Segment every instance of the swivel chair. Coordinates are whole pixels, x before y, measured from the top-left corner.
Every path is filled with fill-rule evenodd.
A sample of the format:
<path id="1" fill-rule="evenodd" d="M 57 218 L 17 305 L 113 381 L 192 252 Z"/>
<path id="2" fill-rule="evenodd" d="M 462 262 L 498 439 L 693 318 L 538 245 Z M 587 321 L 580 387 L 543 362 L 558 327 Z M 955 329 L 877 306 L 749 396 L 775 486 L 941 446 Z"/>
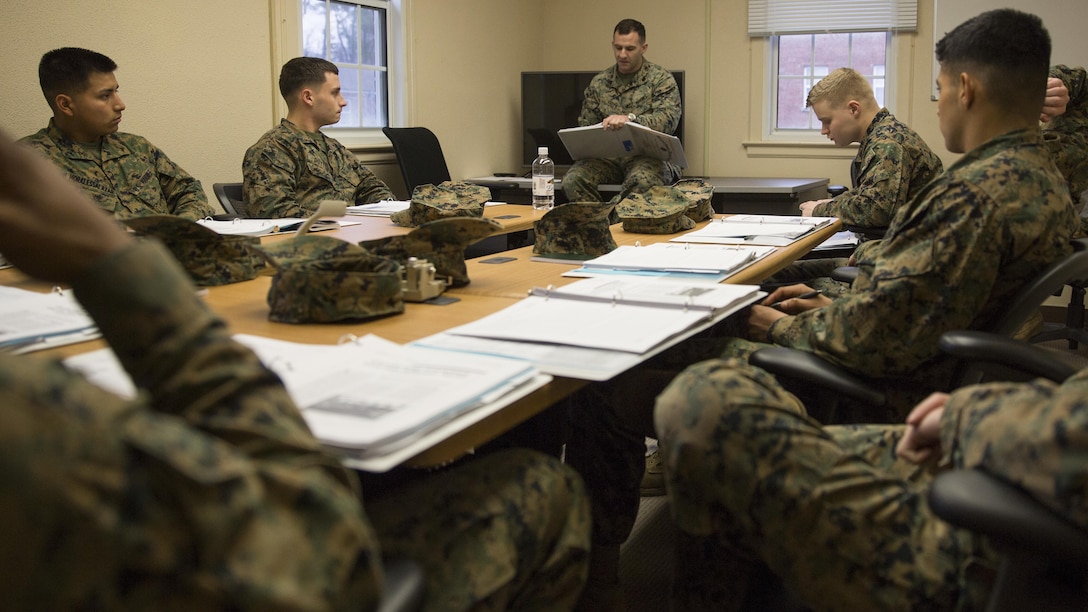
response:
<path id="1" fill-rule="evenodd" d="M 224 210 L 227 215 L 234 215 L 242 217 L 247 217 L 242 188 L 244 183 L 213 183 L 213 190 Z"/>
<path id="2" fill-rule="evenodd" d="M 426 127 L 395 128 L 383 126 L 382 131 L 391 142 L 409 195 L 413 192 L 416 186 L 423 184 L 438 184 L 451 179 L 438 138 Z"/>

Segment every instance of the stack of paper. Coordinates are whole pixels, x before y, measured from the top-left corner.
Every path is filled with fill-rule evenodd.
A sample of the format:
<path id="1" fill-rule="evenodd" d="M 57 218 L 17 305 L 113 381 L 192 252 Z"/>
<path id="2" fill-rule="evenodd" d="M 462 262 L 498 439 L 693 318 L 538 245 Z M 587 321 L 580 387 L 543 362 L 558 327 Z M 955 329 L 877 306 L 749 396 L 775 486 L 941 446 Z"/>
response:
<path id="1" fill-rule="evenodd" d="M 397 212 L 408 209 L 410 205 L 410 201 L 407 200 L 403 201 L 383 201 L 371 204 L 357 205 L 347 206 L 347 214 L 350 215 L 388 217 Z"/>
<path id="2" fill-rule="evenodd" d="M 820 227 L 827 225 L 835 221 L 834 217 L 811 217 L 745 214 L 724 217 L 719 221 L 712 222 L 696 230 L 671 239 L 672 242 L 689 242 L 719 244 L 747 244 L 785 246 Z"/>
<path id="3" fill-rule="evenodd" d="M 612 274 L 632 274 L 648 276 L 660 276 L 717 282 L 775 251 L 775 247 L 765 246 L 729 246 L 696 244 L 657 243 L 646 246 L 621 246 L 607 254 L 584 262 L 582 267 L 564 274 L 564 276 L 592 276 Z"/>
<path id="4" fill-rule="evenodd" d="M 294 218 L 264 219 L 252 218 L 237 218 L 231 220 L 221 221 L 210 219 L 197 220 L 197 223 L 215 231 L 220 234 L 231 235 L 262 236 L 270 234 L 296 231 L 305 220 Z M 309 231 L 313 232 L 340 229 L 341 224 L 335 220 L 327 219 L 321 219 L 314 222 Z"/>
<path id="5" fill-rule="evenodd" d="M 16 288 L 0 286 L 0 350 L 13 352 L 18 354 L 86 341 L 99 337 L 99 332 L 94 322 L 78 303 L 71 291 L 43 293 L 32 292 Z"/>

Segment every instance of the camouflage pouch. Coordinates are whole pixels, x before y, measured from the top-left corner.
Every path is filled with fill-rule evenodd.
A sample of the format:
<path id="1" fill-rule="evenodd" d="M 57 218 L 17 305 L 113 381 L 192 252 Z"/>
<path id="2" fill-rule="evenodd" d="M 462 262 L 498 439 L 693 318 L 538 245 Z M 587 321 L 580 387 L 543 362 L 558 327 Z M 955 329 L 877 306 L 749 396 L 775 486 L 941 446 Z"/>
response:
<path id="1" fill-rule="evenodd" d="M 222 235 L 193 221 L 172 215 L 154 215 L 124 219 L 124 223 L 138 235 L 154 237 L 161 241 L 179 262 L 198 286 L 215 286 L 250 280 L 256 277 L 259 271 L 265 264 L 261 256 L 252 249 L 259 244 L 259 239 L 251 236 Z"/>
<path id="2" fill-rule="evenodd" d="M 714 211 L 712 205 L 713 185 L 701 179 L 683 179 L 676 182 L 673 187 L 683 192 L 689 203 L 686 214 L 690 218 L 697 223 L 706 220 L 713 219 Z"/>
<path id="3" fill-rule="evenodd" d="M 359 246 L 331 237 L 316 235 L 305 235 L 256 247 L 277 270 L 267 296 L 270 320 L 289 323 L 322 323 L 353 319 L 358 320 L 404 312 L 400 265 L 392 260 L 374 255 Z"/>
<path id="4" fill-rule="evenodd" d="M 627 232 L 657 234 L 669 234 L 695 228 L 695 222 L 686 215 L 688 201 L 683 192 L 672 187 L 655 186 L 642 194 L 632 193 L 617 205 L 616 209 L 623 223 L 623 229 Z"/>
<path id="5" fill-rule="evenodd" d="M 608 218 L 614 207 L 613 205 L 594 202 L 572 202 L 553 208 L 534 223 L 535 241 L 533 249 L 534 254 L 545 256 L 555 256 L 568 259 L 587 259 L 605 254 L 618 247 L 611 233 Z"/>
<path id="6" fill-rule="evenodd" d="M 453 217 L 482 217 L 484 205 L 491 197 L 491 192 L 487 187 L 459 182 L 446 181 L 438 185 L 427 184 L 419 185 L 414 189 L 408 209 L 394 213 L 390 217 L 394 224 L 407 227 L 416 227 L 430 221 Z"/>
<path id="7" fill-rule="evenodd" d="M 452 287 L 464 286 L 470 283 L 465 262 L 465 248 L 469 245 L 491 235 L 502 228 L 501 224 L 490 219 L 462 217 L 435 220 L 424 224 L 405 235 L 362 242 L 358 244 L 376 255 L 392 258 L 404 266 L 409 257 L 425 259 L 435 266 L 436 277 L 450 277 Z"/>

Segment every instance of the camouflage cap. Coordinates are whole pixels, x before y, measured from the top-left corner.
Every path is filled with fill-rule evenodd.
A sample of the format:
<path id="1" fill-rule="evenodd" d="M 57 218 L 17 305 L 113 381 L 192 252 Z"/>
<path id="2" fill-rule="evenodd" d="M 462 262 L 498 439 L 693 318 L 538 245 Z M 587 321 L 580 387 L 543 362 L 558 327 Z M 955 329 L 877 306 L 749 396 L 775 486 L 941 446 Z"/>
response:
<path id="1" fill-rule="evenodd" d="M 267 297 L 270 320 L 289 323 L 332 322 L 350 319 L 364 319 L 404 312 L 400 265 L 391 259 L 377 256 L 358 246 L 335 238 L 317 235 L 303 235 L 256 247 L 277 269 Z"/>
<path id="2" fill-rule="evenodd" d="M 552 209 L 534 223 L 535 240 L 533 250 L 533 254 L 563 257 L 573 259 L 587 259 L 608 253 L 618 247 L 612 235 L 608 220 L 609 214 L 614 210 L 614 205 L 595 202 L 571 202 Z"/>
<path id="3" fill-rule="evenodd" d="M 152 215 L 123 219 L 124 223 L 138 235 L 157 238 L 166 246 L 187 272 L 196 284 L 202 286 L 215 286 L 250 280 L 256 277 L 259 271 L 265 264 L 261 256 L 252 249 L 259 244 L 259 239 L 251 236 L 223 235 L 188 219 L 171 215 Z"/>
<path id="4" fill-rule="evenodd" d="M 672 186 L 683 192 L 689 203 L 686 215 L 694 221 L 699 222 L 713 218 L 714 212 L 712 205 L 713 185 L 702 179 L 691 178 L 678 181 Z"/>
<path id="5" fill-rule="evenodd" d="M 501 224 L 490 219 L 461 217 L 435 220 L 424 224 L 405 235 L 361 242 L 360 246 L 369 250 L 377 255 L 392 258 L 404 266 L 410 256 L 425 259 L 434 264 L 437 277 L 450 277 L 452 287 L 464 286 L 470 283 L 465 262 L 465 247 L 494 233 L 502 228 Z"/>
<path id="6" fill-rule="evenodd" d="M 392 214 L 390 219 L 399 226 L 415 227 L 427 222 L 443 218 L 456 217 L 482 217 L 484 203 L 491 199 L 491 192 L 487 187 L 460 182 L 447 181 L 437 185 L 429 184 L 419 185 L 414 189 L 409 208 Z"/>
<path id="7" fill-rule="evenodd" d="M 683 192 L 672 187 L 656 186 L 643 193 L 632 193 L 617 205 L 616 209 L 623 223 L 623 229 L 629 232 L 659 234 L 670 234 L 694 228 L 696 223 L 686 215 L 688 201 Z"/>

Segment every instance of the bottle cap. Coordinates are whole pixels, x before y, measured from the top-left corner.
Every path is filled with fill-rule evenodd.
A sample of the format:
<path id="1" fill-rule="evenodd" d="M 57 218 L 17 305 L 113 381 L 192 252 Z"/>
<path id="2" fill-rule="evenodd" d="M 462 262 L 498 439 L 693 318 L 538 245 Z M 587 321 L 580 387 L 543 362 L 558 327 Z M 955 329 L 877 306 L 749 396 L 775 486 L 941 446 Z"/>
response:
<path id="1" fill-rule="evenodd" d="M 540 146 L 542 147 L 538 147 L 538 155 L 548 155 L 548 147 L 544 146 Z"/>

